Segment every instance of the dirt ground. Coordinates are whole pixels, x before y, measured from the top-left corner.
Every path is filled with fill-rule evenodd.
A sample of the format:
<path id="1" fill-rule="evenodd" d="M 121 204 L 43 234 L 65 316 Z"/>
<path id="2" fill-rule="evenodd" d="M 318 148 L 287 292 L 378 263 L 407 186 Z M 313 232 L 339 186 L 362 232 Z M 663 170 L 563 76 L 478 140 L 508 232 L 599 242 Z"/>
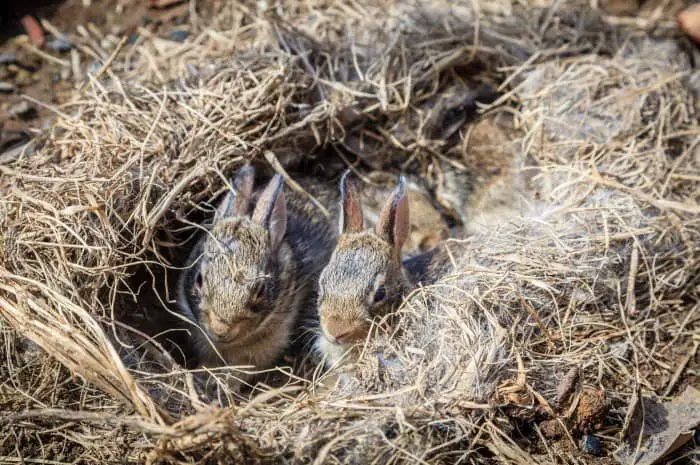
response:
<path id="1" fill-rule="evenodd" d="M 181 42 L 187 38 L 186 26 L 193 11 L 205 17 L 215 10 L 215 0 L 202 0 L 192 4 L 178 0 L 143 1 L 139 0 L 34 0 L 27 2 L 4 1 L 0 8 L 0 159 L 10 157 L 30 139 L 33 133 L 47 126 L 55 109 L 69 99 L 73 90 L 81 86 L 85 80 L 85 73 L 97 70 L 124 36 L 129 44 L 137 41 L 140 34 L 146 33 Z M 43 25 L 43 43 L 40 48 L 28 36 L 22 19 L 30 15 Z"/>

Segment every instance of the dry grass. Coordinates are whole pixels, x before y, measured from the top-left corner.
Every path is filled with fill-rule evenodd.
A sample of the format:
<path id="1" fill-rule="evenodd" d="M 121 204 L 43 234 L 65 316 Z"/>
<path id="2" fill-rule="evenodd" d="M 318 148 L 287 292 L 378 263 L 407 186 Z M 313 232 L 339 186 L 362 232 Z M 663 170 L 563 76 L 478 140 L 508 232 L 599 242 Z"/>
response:
<path id="1" fill-rule="evenodd" d="M 629 399 L 636 390 L 670 396 L 697 379 L 697 354 L 676 362 L 697 344 L 700 217 L 698 130 L 691 63 L 676 41 L 618 29 L 578 2 L 539 10 L 496 1 L 476 14 L 473 5 L 335 3 L 312 0 L 260 13 L 255 6 L 227 4 L 210 25 L 193 19 L 190 41 L 177 46 L 146 34 L 140 43 L 117 50 L 98 74 L 88 79 L 29 151 L 0 167 L 0 326 L 4 364 L 0 365 L 0 463 L 142 461 L 240 463 L 542 463 L 594 460 L 575 448 L 580 434 L 595 430 L 609 453 L 617 446 Z M 386 148 L 383 167 L 421 173 L 440 163 L 469 156 L 466 130 L 449 142 L 426 139 L 413 115 L 428 98 L 456 84 L 484 80 L 500 86 L 504 96 L 493 106 L 506 105 L 514 115 L 518 164 L 538 188 L 517 218 L 461 242 L 454 272 L 431 287 L 416 289 L 399 312 L 398 325 L 370 340 L 355 369 L 336 386 L 324 375 L 260 389 L 226 409 L 207 405 L 200 396 L 196 371 L 183 368 L 178 353 L 160 350 L 178 338 L 169 284 L 188 239 L 206 214 L 202 205 L 223 191 L 225 180 L 245 159 L 264 160 L 266 151 L 273 152 L 289 172 L 323 164 L 326 178 L 359 161 L 338 146 L 347 136 L 369 129 Z M 603 390 L 606 407 L 584 411 Z M 408 135 L 399 140 L 391 135 L 408 123 Z"/>

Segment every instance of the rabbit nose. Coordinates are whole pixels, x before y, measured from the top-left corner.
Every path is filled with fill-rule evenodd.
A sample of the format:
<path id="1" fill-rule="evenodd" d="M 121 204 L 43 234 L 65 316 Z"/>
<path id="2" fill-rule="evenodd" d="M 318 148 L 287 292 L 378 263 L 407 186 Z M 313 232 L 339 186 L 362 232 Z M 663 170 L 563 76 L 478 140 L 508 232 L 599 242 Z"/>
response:
<path id="1" fill-rule="evenodd" d="M 218 338 L 223 338 L 232 335 L 232 332 L 235 332 L 235 325 L 231 325 L 215 315 L 210 313 L 207 318 L 208 328 L 212 334 Z"/>
<path id="2" fill-rule="evenodd" d="M 353 322 L 347 322 L 335 320 L 331 320 L 327 322 L 326 329 L 326 334 L 330 342 L 337 344 L 344 344 L 356 342 L 365 338 L 365 330 L 363 325 Z"/>
<path id="3" fill-rule="evenodd" d="M 352 331 L 346 331 L 341 334 L 337 334 L 332 337 L 336 340 L 334 342 L 338 344 L 344 344 L 348 342 L 350 342 L 354 339 L 353 336 Z"/>

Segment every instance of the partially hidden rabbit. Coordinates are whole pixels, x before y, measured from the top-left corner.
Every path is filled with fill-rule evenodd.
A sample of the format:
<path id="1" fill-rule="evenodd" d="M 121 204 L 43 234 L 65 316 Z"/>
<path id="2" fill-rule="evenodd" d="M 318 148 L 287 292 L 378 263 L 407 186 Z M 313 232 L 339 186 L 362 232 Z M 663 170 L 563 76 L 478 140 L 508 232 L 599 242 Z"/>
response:
<path id="1" fill-rule="evenodd" d="M 355 346 L 367 338 L 373 319 L 386 315 L 399 306 L 405 296 L 417 283 L 428 284 L 447 272 L 451 267 L 450 253 L 453 247 L 460 247 L 459 242 L 443 241 L 428 251 L 402 262 L 402 249 L 408 238 L 410 221 L 409 204 L 405 179 L 403 175 L 383 207 L 374 229 L 365 229 L 360 199 L 359 184 L 347 171 L 341 179 L 341 211 L 339 225 L 340 235 L 330 260 L 320 275 L 318 305 L 320 321 L 320 328 L 315 345 L 316 350 L 329 366 L 336 364 Z"/>
<path id="2" fill-rule="evenodd" d="M 318 212 L 310 202 L 293 193 L 285 194 L 283 177 L 275 175 L 262 191 L 254 191 L 254 169 L 248 165 L 240 170 L 234 180 L 235 192 L 228 193 L 218 207 L 211 227 L 195 246 L 188 261 L 189 267 L 182 272 L 178 284 L 178 303 L 183 315 L 198 327 L 191 328 L 193 345 L 200 364 L 206 366 L 252 365 L 258 370 L 269 368 L 281 357 L 294 338 L 298 337 L 306 317 L 314 317 L 317 280 L 320 272 L 329 259 L 337 236 L 335 225 Z M 239 376 L 245 381 L 251 376 Z"/>

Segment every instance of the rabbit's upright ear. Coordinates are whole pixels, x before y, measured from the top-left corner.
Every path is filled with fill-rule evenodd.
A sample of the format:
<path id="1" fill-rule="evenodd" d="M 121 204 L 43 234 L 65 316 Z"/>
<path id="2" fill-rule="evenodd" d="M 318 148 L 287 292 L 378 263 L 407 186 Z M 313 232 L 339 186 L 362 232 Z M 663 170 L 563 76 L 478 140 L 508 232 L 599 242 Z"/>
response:
<path id="1" fill-rule="evenodd" d="M 363 216 L 361 208 L 359 184 L 356 178 L 352 175 L 349 169 L 343 175 L 340 182 L 341 204 L 341 211 L 339 229 L 341 234 L 348 232 L 353 233 L 362 231 L 363 227 Z"/>
<path id="2" fill-rule="evenodd" d="M 376 227 L 376 233 L 393 246 L 400 255 L 402 248 L 408 237 L 410 227 L 409 218 L 409 208 L 405 177 L 401 176 L 398 184 L 383 207 L 378 221 Z"/>
<path id="3" fill-rule="evenodd" d="M 281 175 L 277 174 L 270 181 L 261 194 L 251 219 L 265 228 L 269 231 L 272 249 L 277 250 L 283 239 L 286 233 L 287 217 L 286 203 L 285 196 L 283 191 L 284 181 Z"/>
<path id="4" fill-rule="evenodd" d="M 247 216 L 249 213 L 253 191 L 255 170 L 252 166 L 246 164 L 237 174 L 234 180 L 234 186 L 235 192 L 229 191 L 218 207 L 215 216 L 215 222 L 225 218 L 236 216 Z"/>

